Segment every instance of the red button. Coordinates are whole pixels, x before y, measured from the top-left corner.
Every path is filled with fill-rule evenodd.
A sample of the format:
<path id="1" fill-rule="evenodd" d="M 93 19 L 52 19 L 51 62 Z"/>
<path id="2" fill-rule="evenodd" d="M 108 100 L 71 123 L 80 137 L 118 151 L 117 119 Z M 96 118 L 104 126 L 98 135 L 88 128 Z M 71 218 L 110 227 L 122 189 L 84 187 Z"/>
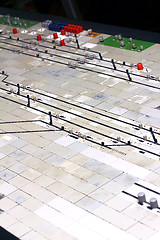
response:
<path id="1" fill-rule="evenodd" d="M 69 29 L 70 34 L 71 33 L 73 33 L 73 28 L 71 26 Z"/>
<path id="2" fill-rule="evenodd" d="M 76 33 L 76 28 L 73 28 L 73 33 Z"/>
<path id="3" fill-rule="evenodd" d="M 17 34 L 17 29 L 15 28 L 13 28 L 13 34 Z"/>
<path id="4" fill-rule="evenodd" d="M 61 35 L 65 35 L 65 30 L 63 28 L 61 31 Z"/>
<path id="5" fill-rule="evenodd" d="M 139 70 L 143 70 L 143 66 L 141 62 L 139 63 L 137 63 L 137 69 Z"/>
<path id="6" fill-rule="evenodd" d="M 81 33 L 82 31 L 83 33 L 83 27 L 81 26 L 79 28 Z"/>
<path id="7" fill-rule="evenodd" d="M 58 37 L 58 34 L 57 33 L 53 33 L 54 40 L 55 39 L 59 38 Z"/>
<path id="8" fill-rule="evenodd" d="M 60 44 L 61 46 L 65 46 L 65 44 L 64 40 L 60 40 Z"/>
<path id="9" fill-rule="evenodd" d="M 80 33 L 80 29 L 78 28 L 76 28 L 76 34 L 79 34 Z"/>
<path id="10" fill-rule="evenodd" d="M 43 40 L 42 39 L 41 35 L 37 35 L 37 40 L 39 41 Z"/>

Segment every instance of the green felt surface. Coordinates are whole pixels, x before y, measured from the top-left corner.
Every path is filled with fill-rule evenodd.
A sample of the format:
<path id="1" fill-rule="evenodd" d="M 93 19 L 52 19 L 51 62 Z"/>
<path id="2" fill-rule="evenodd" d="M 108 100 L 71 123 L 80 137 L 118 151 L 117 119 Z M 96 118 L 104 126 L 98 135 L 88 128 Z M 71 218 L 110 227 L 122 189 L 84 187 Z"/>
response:
<path id="1" fill-rule="evenodd" d="M 4 16 L 0 18 L 0 24 L 7 25 L 14 27 L 18 27 L 21 28 L 26 29 L 33 26 L 34 25 L 38 23 L 37 21 L 30 20 L 19 18 L 19 20 L 16 20 L 15 17 L 10 17 L 10 20 L 11 24 L 8 24 L 7 21 L 6 16 Z M 17 23 L 18 24 L 15 24 L 15 20 Z"/>
<path id="2" fill-rule="evenodd" d="M 140 52 L 146 49 L 155 44 L 156 43 L 148 42 L 140 40 L 133 39 L 132 42 L 132 44 L 129 40 L 129 38 L 124 38 L 124 36 L 122 40 L 124 41 L 125 45 L 124 47 L 121 47 L 121 41 L 115 39 L 115 36 L 111 36 L 107 38 L 102 42 L 98 42 L 98 44 L 110 46 L 118 48 L 126 49 L 127 50 L 136 51 Z M 132 45 L 133 41 L 135 43 L 137 47 L 135 48 L 137 49 L 132 49 Z M 143 50 L 140 50 L 140 46 L 142 45 L 143 46 Z"/>

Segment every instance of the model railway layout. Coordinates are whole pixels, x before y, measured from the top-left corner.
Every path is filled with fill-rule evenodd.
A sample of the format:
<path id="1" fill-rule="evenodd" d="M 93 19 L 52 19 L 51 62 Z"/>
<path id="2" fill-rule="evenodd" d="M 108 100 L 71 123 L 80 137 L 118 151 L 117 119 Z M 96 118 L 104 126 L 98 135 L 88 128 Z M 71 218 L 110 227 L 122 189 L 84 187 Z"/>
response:
<path id="1" fill-rule="evenodd" d="M 7 15 L 0 18 L 0 63 L 0 163 L 0 207 L 1 211 L 0 222 L 3 227 L 21 239 L 53 239 L 57 233 L 58 239 L 100 240 L 117 239 L 159 239 L 159 199 L 160 190 L 159 186 L 160 172 L 160 122 L 159 99 L 160 95 L 159 44 L 147 43 L 138 40 L 133 42 L 132 36 L 126 38 L 119 34 L 112 36 L 106 34 L 93 32 L 92 29 L 85 30 L 83 26 L 69 23 L 47 20 L 42 23 L 30 21 Z M 118 47 L 106 43 L 109 39 L 117 41 Z M 124 48 L 129 40 L 131 49 Z"/>
<path id="2" fill-rule="evenodd" d="M 160 135 L 160 132 L 156 131 L 153 131 L 152 128 L 148 129 L 143 128 L 144 132 L 140 137 L 138 132 L 141 128 L 142 127 L 137 125 L 131 124 L 134 130 L 135 129 L 136 129 L 135 133 L 131 132 L 129 132 L 128 127 L 129 123 L 125 122 L 127 130 L 122 130 L 121 128 L 117 128 L 111 125 L 108 125 L 104 123 L 102 123 L 95 117 L 91 115 L 92 112 L 100 116 L 102 116 L 110 118 L 110 116 L 103 114 L 81 107 L 77 106 L 79 105 L 74 104 L 74 107 L 79 110 L 78 107 L 82 112 L 82 108 L 86 112 L 88 111 L 90 115 L 90 117 L 89 117 L 73 112 L 70 111 L 71 107 L 69 106 L 64 106 L 64 102 L 65 103 L 70 106 L 70 103 L 63 101 L 63 107 L 60 107 L 54 106 L 54 102 L 50 104 L 41 100 L 41 95 L 47 97 L 47 98 L 52 100 L 53 99 L 61 102 L 61 99 L 51 97 L 46 94 L 45 95 L 33 90 L 33 91 L 29 89 L 25 89 L 27 93 L 32 92 L 36 93 L 37 96 L 30 98 L 29 94 L 25 95 L 20 93 L 21 92 L 21 88 L 18 84 L 17 89 L 17 91 L 9 90 L 2 88 L 0 88 L 3 91 L 11 94 L 15 94 L 19 96 L 20 96 L 22 100 L 23 98 L 27 99 L 27 106 L 26 104 L 19 101 L 19 103 L 17 100 L 17 104 L 18 104 L 29 107 L 35 110 L 50 116 L 50 122 L 49 120 L 50 125 L 52 125 L 52 121 L 51 119 L 52 117 L 61 119 L 65 122 L 70 124 L 72 129 L 72 127 L 72 125 L 78 127 L 82 128 L 89 131 L 101 136 L 101 137 L 105 137 L 111 139 L 112 141 L 109 145 L 102 142 L 101 143 L 97 142 L 97 144 L 98 144 L 104 147 L 116 146 L 120 147 L 121 146 L 130 146 L 139 149 L 143 154 L 147 152 L 154 155 L 159 157 L 159 153 L 156 153 L 154 149 L 153 152 L 148 150 L 149 149 L 142 148 L 131 143 L 131 141 L 126 141 L 122 140 L 119 136 L 119 134 L 123 134 L 127 136 L 134 137 L 134 141 L 139 140 L 138 144 L 139 146 L 139 142 L 144 142 L 144 138 L 150 145 L 153 144 L 160 145 L 157 141 L 157 139 L 154 135 Z M 103 127 L 108 128 L 112 130 L 112 134 L 114 131 L 118 132 L 117 137 L 112 137 L 105 134 L 105 129 L 102 129 L 102 132 L 87 127 L 74 122 L 75 121 L 70 121 L 63 116 L 63 113 L 75 116 L 91 123 L 96 123 L 99 129 Z M 41 110 L 36 110 L 36 108 L 31 106 L 31 101 L 33 100 L 35 102 L 48 107 L 57 111 L 57 110 L 61 113 L 55 113 L 53 116 L 50 111 L 48 113 Z M 76 132 L 77 137 L 81 137 L 92 142 L 96 143 L 95 141 L 94 141 L 90 139 L 91 137 L 88 138 L 85 134 L 83 134 Z M 153 136 L 153 140 L 147 139 L 145 139 L 145 132 L 150 132 Z M 15 100 L 11 100 L 7 97 L 2 96 L 0 97 L 10 101 L 14 101 L 15 103 Z M 7 82 L 3 80 L 7 85 L 15 86 L 14 84 Z M 115 119 L 115 121 L 121 122 L 121 120 Z M 63 126 L 60 128 L 59 126 L 59 129 L 61 129 L 65 130 Z M 71 129 L 66 132 L 70 133 Z M 71 102 L 71 106 L 73 107 L 73 105 Z M 72 130 L 72 134 L 73 134 L 73 130 Z M 119 142 L 120 144 L 117 143 Z"/>

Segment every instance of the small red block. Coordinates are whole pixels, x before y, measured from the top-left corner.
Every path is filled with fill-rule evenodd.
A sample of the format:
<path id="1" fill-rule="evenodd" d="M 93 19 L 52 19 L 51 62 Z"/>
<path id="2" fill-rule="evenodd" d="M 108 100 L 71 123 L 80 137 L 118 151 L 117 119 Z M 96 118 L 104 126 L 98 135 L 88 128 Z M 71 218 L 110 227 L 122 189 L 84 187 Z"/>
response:
<path id="1" fill-rule="evenodd" d="M 73 28 L 71 26 L 69 29 L 70 34 L 71 33 L 73 33 Z"/>
<path id="2" fill-rule="evenodd" d="M 59 38 L 58 37 L 58 34 L 57 33 L 53 33 L 54 40 L 55 39 Z"/>
<path id="3" fill-rule="evenodd" d="M 61 31 L 61 35 L 65 35 L 65 30 L 63 28 Z"/>
<path id="4" fill-rule="evenodd" d="M 143 70 L 143 66 L 141 62 L 139 63 L 137 63 L 137 69 L 139 70 Z"/>
<path id="5" fill-rule="evenodd" d="M 80 33 L 80 29 L 78 28 L 76 28 L 76 34 L 79 34 Z"/>
<path id="6" fill-rule="evenodd" d="M 83 32 L 83 27 L 81 25 L 79 28 L 80 32 Z"/>
<path id="7" fill-rule="evenodd" d="M 39 41 L 43 40 L 42 39 L 41 35 L 37 35 L 37 40 Z"/>
<path id="8" fill-rule="evenodd" d="M 61 46 L 65 46 L 65 44 L 64 40 L 60 40 L 60 44 Z"/>
<path id="9" fill-rule="evenodd" d="M 17 29 L 15 28 L 13 28 L 13 34 L 17 34 Z"/>
<path id="10" fill-rule="evenodd" d="M 73 28 L 73 33 L 76 33 L 76 28 Z"/>

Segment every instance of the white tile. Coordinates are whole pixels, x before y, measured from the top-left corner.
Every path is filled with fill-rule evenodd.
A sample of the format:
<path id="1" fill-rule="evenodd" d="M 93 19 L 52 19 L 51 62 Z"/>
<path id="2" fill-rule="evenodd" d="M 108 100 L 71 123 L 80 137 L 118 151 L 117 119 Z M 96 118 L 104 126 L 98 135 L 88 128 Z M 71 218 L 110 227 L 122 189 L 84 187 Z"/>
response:
<path id="1" fill-rule="evenodd" d="M 11 209 L 17 205 L 17 203 L 16 203 L 7 197 L 3 197 L 5 198 L 0 199 L 0 209 L 4 210 L 5 212 Z"/>
<path id="2" fill-rule="evenodd" d="M 113 162 L 109 165 L 115 168 L 125 172 L 130 169 L 134 166 L 133 164 L 127 161 L 123 160 L 119 158 L 117 160 L 113 161 L 111 161 Z"/>
<path id="3" fill-rule="evenodd" d="M 36 228 L 40 226 L 40 225 L 45 223 L 45 220 L 39 216 L 37 214 L 30 211 L 30 214 L 26 215 L 25 217 L 21 219 L 21 222 L 25 224 L 27 226 L 31 228 L 36 230 Z"/>
<path id="4" fill-rule="evenodd" d="M 132 203 L 126 200 L 125 200 L 118 196 L 116 196 L 111 199 L 105 202 L 107 203 L 104 203 L 108 206 L 109 206 L 114 209 L 118 211 L 121 211 L 125 209 L 132 204 Z"/>
<path id="5" fill-rule="evenodd" d="M 123 210 L 123 213 L 128 216 L 131 217 L 137 221 L 139 221 L 145 217 L 149 214 L 148 209 L 144 208 L 136 203 L 134 204 L 133 204 L 127 208 Z"/>
<path id="6" fill-rule="evenodd" d="M 110 110 L 109 111 L 109 112 L 119 115 L 121 115 L 127 112 L 128 110 L 124 108 L 119 107 L 115 107 Z"/>
<path id="7" fill-rule="evenodd" d="M 81 218 L 82 217 L 87 214 L 87 212 L 79 207 L 76 206 L 72 203 L 71 203 L 68 201 L 59 197 L 56 198 L 47 204 L 52 207 L 58 211 L 59 211 L 63 214 L 75 220 L 77 220 Z"/>
<path id="8" fill-rule="evenodd" d="M 53 218 L 55 218 L 58 214 L 59 216 L 59 212 L 52 208 L 46 205 L 43 205 L 43 206 L 36 210 L 35 213 L 39 216 L 51 222 Z"/>
<path id="9" fill-rule="evenodd" d="M 103 203 L 110 199 L 114 197 L 114 196 L 110 191 L 109 193 L 106 189 L 100 188 L 98 188 L 98 189 L 91 193 L 89 196 L 90 197 L 102 203 Z"/>
<path id="10" fill-rule="evenodd" d="M 94 239 L 94 240 L 98 239 L 101 240 L 105 240 L 103 239 L 105 238 L 101 237 L 93 231 L 89 231 L 86 227 L 81 224 L 74 221 L 72 221 L 68 219 L 68 220 L 63 217 L 63 215 L 62 214 L 60 219 L 59 217 L 59 221 L 58 225 L 56 225 L 58 223 L 54 222 L 55 225 L 60 227 L 63 225 L 63 230 L 70 234 L 71 235 L 75 237 L 79 240 L 90 240 Z M 64 220 L 66 223 L 66 220 L 69 224 L 64 223 Z"/>
<path id="11" fill-rule="evenodd" d="M 59 233 L 61 230 L 59 229 L 54 225 L 47 221 L 45 221 L 43 222 L 38 226 L 35 229 L 36 233 L 37 232 L 48 240 L 48 239 L 50 240 L 55 239 L 59 239 L 58 237 L 56 238 L 56 235 L 59 230 Z M 64 231 L 61 232 L 62 234 Z"/>
<path id="12" fill-rule="evenodd" d="M 60 167 L 60 168 L 69 173 L 71 173 L 80 167 L 80 166 L 75 163 L 74 163 L 70 161 L 66 161 L 59 165 Z"/>
<path id="13" fill-rule="evenodd" d="M 29 168 L 25 166 L 19 162 L 17 162 L 17 163 L 12 165 L 10 168 L 10 170 L 13 170 L 11 171 L 18 173 L 16 174 L 20 174 L 28 169 Z"/>
<path id="14" fill-rule="evenodd" d="M 75 222 L 72 227 L 71 225 L 70 225 L 67 230 L 68 232 L 69 233 L 74 236 L 80 240 L 105 240 L 105 238 L 99 234 L 98 234 L 94 231 L 87 230 L 89 229 L 80 224 Z"/>
<path id="15" fill-rule="evenodd" d="M 131 218 L 127 216 L 122 213 L 117 211 L 112 208 L 111 208 L 106 205 L 102 205 L 93 212 L 97 215 L 97 216 L 102 218 L 108 222 L 109 222 L 115 226 L 121 229 L 122 230 L 126 230 L 134 224 L 135 224 L 135 221 Z"/>
<path id="16" fill-rule="evenodd" d="M 4 158 L 6 155 L 2 153 L 0 153 L 0 159 Z"/>
<path id="17" fill-rule="evenodd" d="M 6 145 L 7 145 L 7 143 L 4 139 L 0 138 L 0 148 Z"/>
<path id="18" fill-rule="evenodd" d="M 21 219 L 30 213 L 30 211 L 19 205 L 16 206 L 9 211 L 9 212 L 11 215 L 19 220 Z"/>
<path id="19" fill-rule="evenodd" d="M 152 172 L 151 171 L 139 166 L 136 166 L 136 165 L 130 169 L 126 170 L 126 174 L 127 173 L 141 179 L 143 179 L 148 175 Z"/>
<path id="20" fill-rule="evenodd" d="M 34 212 L 37 214 L 37 215 L 51 223 L 59 227 L 64 230 L 71 224 L 72 225 L 74 221 L 65 216 L 59 212 L 55 210 L 51 207 L 45 205 L 43 206 Z"/>
<path id="21" fill-rule="evenodd" d="M 1 137 L 7 142 L 10 142 L 16 139 L 16 137 L 11 134 L 7 134 Z"/>
<path id="22" fill-rule="evenodd" d="M 22 223 L 20 222 L 18 222 L 10 226 L 7 230 L 15 235 L 15 236 L 20 237 L 22 236 L 31 230 L 30 228 L 26 226 Z"/>
<path id="23" fill-rule="evenodd" d="M 151 213 L 144 218 L 140 220 L 140 222 L 158 231 L 159 231 L 159 225 L 160 227 L 159 223 L 160 225 L 159 217 L 159 213 L 158 215 L 154 213 Z"/>
<path id="24" fill-rule="evenodd" d="M 0 173 L 2 170 L 3 172 L 5 168 L 1 165 L 0 166 Z"/>
<path id="25" fill-rule="evenodd" d="M 25 192 L 18 189 L 18 190 L 15 191 L 9 195 L 9 198 L 18 203 L 19 204 L 20 204 L 24 201 L 30 197 L 30 195 L 29 195 Z"/>
<path id="26" fill-rule="evenodd" d="M 17 175 L 17 176 L 13 178 L 10 180 L 9 179 L 9 183 L 14 185 L 15 187 L 20 188 L 29 183 L 29 179 L 28 181 L 27 179 L 22 177 L 19 175 Z"/>
<path id="27" fill-rule="evenodd" d="M 156 231 L 149 227 L 141 223 L 137 222 L 137 223 L 127 230 L 127 232 L 128 232 L 133 235 L 139 238 L 140 239 L 145 240 L 154 235 Z"/>
<path id="28" fill-rule="evenodd" d="M 103 185 L 111 180 L 107 178 L 103 176 L 102 176 L 99 174 L 94 174 L 92 175 L 86 179 L 86 181 L 98 187 L 101 187 L 102 185 L 105 186 Z"/>
<path id="29" fill-rule="evenodd" d="M 21 33 L 27 33 L 29 31 L 25 30 L 22 30 Z"/>
<path id="30" fill-rule="evenodd" d="M 84 43 L 86 44 L 82 45 L 82 47 L 91 48 L 93 48 L 97 46 L 97 44 L 89 43 Z"/>
<path id="31" fill-rule="evenodd" d="M 93 231 L 94 231 L 103 236 L 107 238 L 108 240 L 108 236 L 110 240 L 115 240 L 119 239 L 128 240 L 134 240 L 138 239 L 136 238 L 124 231 L 103 220 L 98 217 L 95 216 L 91 214 L 88 214 L 79 221 L 82 224 Z"/>
<path id="32" fill-rule="evenodd" d="M 66 147 L 70 145 L 76 141 L 75 139 L 68 136 L 62 136 L 62 137 L 56 140 L 55 143 L 56 143 L 62 146 Z"/>
<path id="33" fill-rule="evenodd" d="M 45 219 L 49 222 L 62 229 L 68 233 L 69 234 L 75 237 L 79 240 L 90 240 L 94 239 L 94 240 L 98 239 L 101 240 L 105 240 L 104 238 L 96 234 L 95 232 L 91 231 L 90 231 L 84 226 L 68 217 L 67 217 L 60 213 L 56 214 L 54 214 L 56 213 L 51 211 L 54 210 L 50 207 L 45 206 L 36 211 L 34 212 L 37 214 L 41 217 Z M 54 211 L 56 211 L 55 209 Z"/>
<path id="34" fill-rule="evenodd" d="M 89 232 L 84 226 L 76 222 L 73 222 L 71 226 L 71 224 L 67 227 L 66 231 L 67 229 L 67 232 L 73 236 L 77 237 L 79 239 L 87 239 Z"/>
<path id="35" fill-rule="evenodd" d="M 94 185 L 87 182 L 83 180 L 82 179 L 79 183 L 74 186 L 74 189 L 87 195 L 88 194 L 89 194 L 98 188 Z"/>
<path id="36" fill-rule="evenodd" d="M 54 183 L 56 180 L 53 179 L 44 175 L 41 176 L 33 181 L 35 182 L 35 183 L 45 188 L 46 188 L 50 185 Z"/>
<path id="37" fill-rule="evenodd" d="M 6 183 L 1 184 L 0 187 L 0 193 L 5 194 L 3 195 L 8 195 L 18 189 L 12 185 L 5 182 Z"/>
<path id="38" fill-rule="evenodd" d="M 118 158 L 117 158 L 114 156 L 110 154 L 104 153 L 104 158 L 103 156 L 100 158 L 97 157 L 97 160 L 102 163 L 106 164 L 110 166 L 114 166 L 115 164 L 113 163 L 117 162 Z"/>
<path id="39" fill-rule="evenodd" d="M 58 227 L 59 227 L 65 231 L 69 228 L 67 227 L 71 225 L 72 226 L 73 226 L 74 220 L 73 220 L 70 218 L 60 213 L 53 219 L 53 217 L 50 222 Z"/>
<path id="40" fill-rule="evenodd" d="M 94 159 L 99 160 L 102 158 L 105 158 L 106 156 L 104 152 L 103 154 L 103 152 L 92 147 L 88 147 L 87 149 L 81 152 L 81 154 L 82 154 L 86 156 Z"/>
<path id="41" fill-rule="evenodd" d="M 117 194 L 121 192 L 123 190 L 124 190 L 125 187 L 122 185 L 114 181 L 111 181 L 102 186 L 102 188 L 108 190 L 106 191 L 110 192 L 114 194 Z"/>
<path id="42" fill-rule="evenodd" d="M 3 228 L 8 228 L 8 227 L 18 221 L 17 220 L 17 219 L 9 214 L 4 212 L 3 214 L 0 214 L 0 226 L 5 227 Z"/>
<path id="43" fill-rule="evenodd" d="M 39 234 L 34 231 L 30 231 L 30 232 L 21 237 L 21 240 L 45 240 L 47 239 L 43 237 Z"/>
<path id="44" fill-rule="evenodd" d="M 37 178 L 42 175 L 40 172 L 33 170 L 35 169 L 30 168 L 29 169 L 25 171 L 21 174 L 23 177 L 28 179 L 29 180 L 33 180 Z"/>
<path id="45" fill-rule="evenodd" d="M 160 238 L 160 232 L 158 232 L 156 233 L 147 240 L 159 240 Z"/>
<path id="46" fill-rule="evenodd" d="M 84 197 L 77 202 L 76 204 L 86 210 L 90 212 L 94 211 L 94 210 L 100 206 L 102 204 L 98 201 L 97 201 L 90 197 L 86 196 L 87 197 Z"/>
<path id="47" fill-rule="evenodd" d="M 31 197 L 29 198 L 22 203 L 21 205 L 25 207 L 27 209 L 31 211 L 34 211 L 41 207 L 43 204 L 42 202 L 37 199 L 33 197 Z"/>
<path id="48" fill-rule="evenodd" d="M 35 31 L 33 31 L 28 34 L 30 35 L 34 35 L 38 32 Z"/>

